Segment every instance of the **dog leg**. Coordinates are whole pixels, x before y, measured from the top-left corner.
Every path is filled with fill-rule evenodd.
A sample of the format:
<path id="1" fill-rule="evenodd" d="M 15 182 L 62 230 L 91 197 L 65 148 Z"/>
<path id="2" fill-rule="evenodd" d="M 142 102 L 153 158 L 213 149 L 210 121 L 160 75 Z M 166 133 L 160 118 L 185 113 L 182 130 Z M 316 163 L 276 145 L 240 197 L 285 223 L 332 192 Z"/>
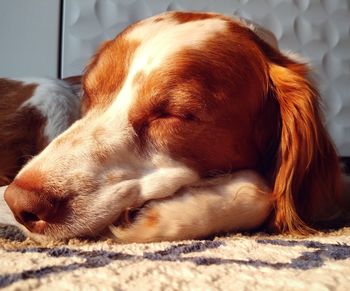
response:
<path id="1" fill-rule="evenodd" d="M 174 196 L 165 199 L 150 201 L 136 216 L 135 221 L 125 226 L 110 226 L 110 230 L 119 242 L 144 242 L 168 240 L 179 240 L 203 238 L 207 236 L 219 233 L 231 231 L 238 231 L 250 229 L 260 226 L 267 218 L 272 208 L 272 198 L 271 191 L 263 179 L 254 172 L 250 171 L 244 171 L 220 178 L 211 179 L 199 185 L 186 187 L 177 192 Z"/>

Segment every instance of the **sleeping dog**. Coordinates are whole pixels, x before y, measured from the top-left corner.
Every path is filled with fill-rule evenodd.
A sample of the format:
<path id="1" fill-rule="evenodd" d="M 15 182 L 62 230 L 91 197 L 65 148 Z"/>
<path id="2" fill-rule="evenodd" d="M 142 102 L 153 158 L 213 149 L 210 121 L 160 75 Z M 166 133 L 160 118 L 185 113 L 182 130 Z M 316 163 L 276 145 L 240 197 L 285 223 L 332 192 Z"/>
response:
<path id="1" fill-rule="evenodd" d="M 264 224 L 276 232 L 307 234 L 326 222 L 337 222 L 341 214 L 343 182 L 336 151 L 322 122 L 319 93 L 310 80 L 308 65 L 280 52 L 272 34 L 252 24 L 213 13 L 169 12 L 136 23 L 127 28 L 114 39 L 103 43 L 87 67 L 82 80 L 81 118 L 51 142 L 45 149 L 26 164 L 6 190 L 5 198 L 16 219 L 31 236 L 37 239 L 50 238 L 60 239 L 81 236 L 94 236 L 111 233 L 121 242 L 136 242 L 198 238 L 221 232 L 254 229 Z"/>

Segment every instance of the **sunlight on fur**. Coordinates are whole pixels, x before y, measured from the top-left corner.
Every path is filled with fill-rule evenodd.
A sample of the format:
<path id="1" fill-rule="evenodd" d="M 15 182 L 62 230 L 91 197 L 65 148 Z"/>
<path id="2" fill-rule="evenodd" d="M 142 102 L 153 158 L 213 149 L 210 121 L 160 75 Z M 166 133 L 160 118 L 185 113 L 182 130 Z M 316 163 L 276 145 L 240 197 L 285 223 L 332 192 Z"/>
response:
<path id="1" fill-rule="evenodd" d="M 172 198 L 150 201 L 137 213 L 135 218 L 127 218 L 123 221 L 117 220 L 122 225 L 110 225 L 110 230 L 119 242 L 144 242 L 168 240 L 196 239 L 215 234 L 231 231 L 239 231 L 253 229 L 261 225 L 271 211 L 272 205 L 272 197 L 270 189 L 259 175 L 252 171 L 242 171 L 234 174 L 212 179 L 180 190 Z"/>

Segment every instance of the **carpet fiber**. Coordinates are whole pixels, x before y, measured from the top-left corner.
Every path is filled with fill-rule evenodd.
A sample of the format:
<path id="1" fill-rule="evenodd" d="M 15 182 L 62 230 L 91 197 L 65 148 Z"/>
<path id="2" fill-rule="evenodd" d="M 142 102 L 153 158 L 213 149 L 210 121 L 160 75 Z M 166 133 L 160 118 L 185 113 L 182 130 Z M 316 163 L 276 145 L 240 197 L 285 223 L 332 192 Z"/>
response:
<path id="1" fill-rule="evenodd" d="M 96 241 L 71 240 L 65 243 L 49 243 L 41 245 L 24 238 L 14 227 L 0 227 L 0 288 L 11 290 L 157 290 L 304 290 L 350 290 L 350 227 L 328 233 L 324 233 L 304 238 L 285 236 L 269 236 L 265 234 L 247 235 L 237 234 L 224 237 L 219 237 L 209 240 L 120 245 L 110 240 Z"/>

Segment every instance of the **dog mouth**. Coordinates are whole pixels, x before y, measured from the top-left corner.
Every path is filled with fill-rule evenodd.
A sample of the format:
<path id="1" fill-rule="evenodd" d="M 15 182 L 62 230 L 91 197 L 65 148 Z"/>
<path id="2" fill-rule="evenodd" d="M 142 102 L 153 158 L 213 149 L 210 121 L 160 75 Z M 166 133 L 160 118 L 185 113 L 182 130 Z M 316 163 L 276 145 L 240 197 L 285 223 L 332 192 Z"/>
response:
<path id="1" fill-rule="evenodd" d="M 140 215 L 142 210 L 145 206 L 145 204 L 140 207 L 134 208 L 130 207 L 125 209 L 119 216 L 115 222 L 113 222 L 113 225 L 117 227 L 123 227 L 121 228 L 127 227 L 134 223 Z"/>
<path id="2" fill-rule="evenodd" d="M 146 212 L 147 208 L 156 203 L 166 200 L 172 199 L 172 197 L 168 197 L 166 198 L 152 199 L 144 202 L 142 205 L 135 207 L 129 207 L 122 211 L 118 217 L 112 224 L 114 227 L 121 228 L 128 228 L 132 225 L 136 223 L 139 218 Z"/>
<path id="3" fill-rule="evenodd" d="M 148 200 L 144 202 L 141 205 L 128 207 L 122 211 L 115 221 L 112 223 L 112 227 L 116 227 L 122 229 L 130 228 L 133 224 L 137 223 L 138 220 L 142 218 L 148 210 L 156 204 L 174 199 L 174 198 L 183 195 L 180 193 L 182 193 L 181 189 L 176 192 L 172 195 L 171 196 L 153 199 Z"/>

